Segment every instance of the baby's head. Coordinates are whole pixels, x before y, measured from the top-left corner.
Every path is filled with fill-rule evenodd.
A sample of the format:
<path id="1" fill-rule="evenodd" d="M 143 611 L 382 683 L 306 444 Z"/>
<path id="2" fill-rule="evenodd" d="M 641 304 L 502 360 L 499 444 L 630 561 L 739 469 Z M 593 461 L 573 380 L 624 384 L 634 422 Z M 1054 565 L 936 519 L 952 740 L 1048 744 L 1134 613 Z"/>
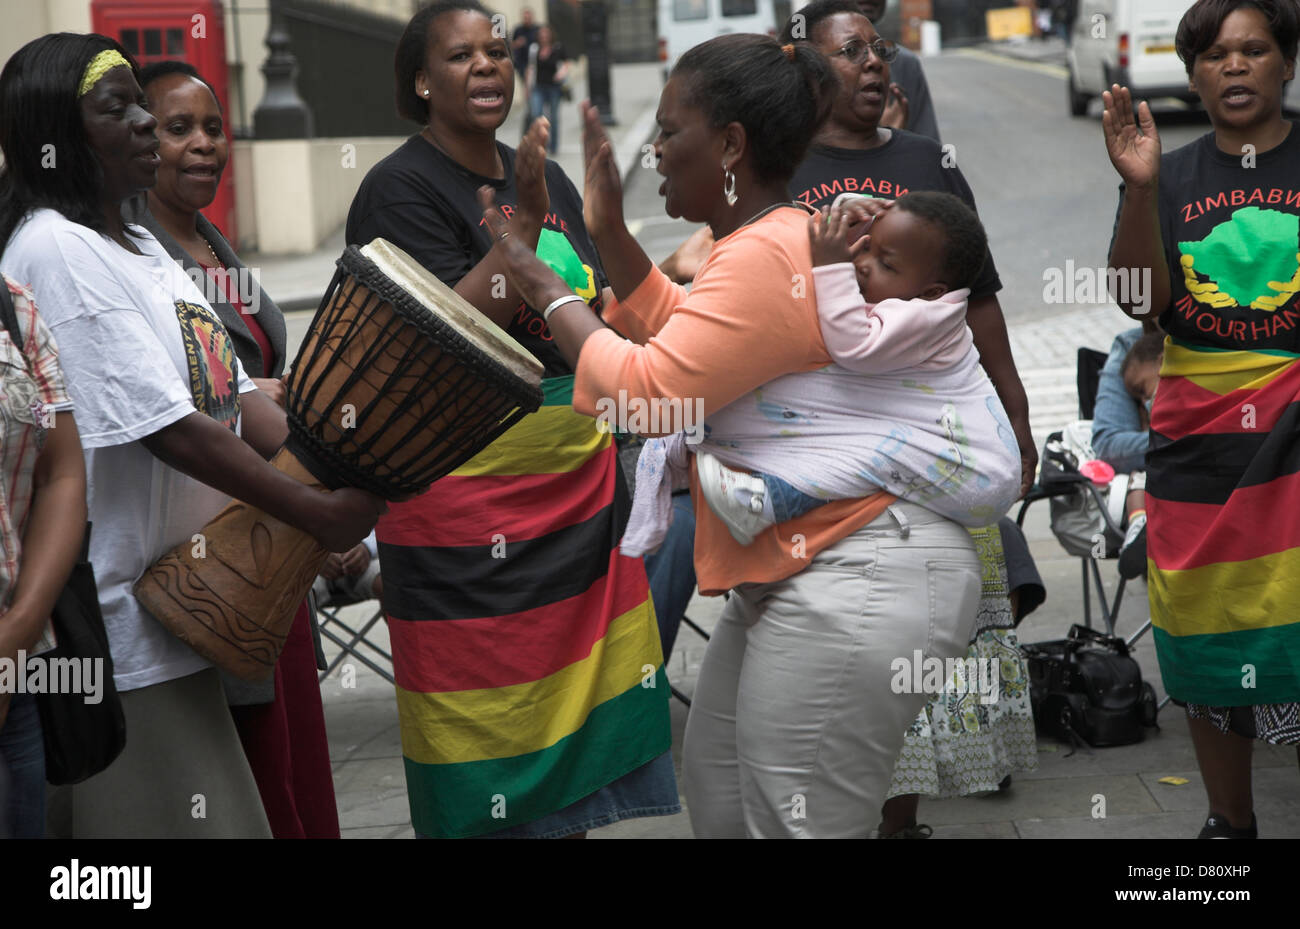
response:
<path id="1" fill-rule="evenodd" d="M 1159 371 L 1163 360 L 1164 346 L 1164 334 L 1157 331 L 1147 333 L 1139 338 L 1126 355 L 1121 368 L 1121 374 L 1126 390 L 1136 402 L 1149 407 L 1159 382 Z"/>
<path id="2" fill-rule="evenodd" d="M 876 218 L 869 229 L 870 245 L 854 259 L 860 289 L 865 301 L 873 304 L 889 298 L 934 300 L 948 292 L 973 286 L 983 266 L 988 252 L 987 237 L 977 216 L 960 198 L 947 193 L 920 191 L 906 194 L 895 201 L 893 207 Z"/>

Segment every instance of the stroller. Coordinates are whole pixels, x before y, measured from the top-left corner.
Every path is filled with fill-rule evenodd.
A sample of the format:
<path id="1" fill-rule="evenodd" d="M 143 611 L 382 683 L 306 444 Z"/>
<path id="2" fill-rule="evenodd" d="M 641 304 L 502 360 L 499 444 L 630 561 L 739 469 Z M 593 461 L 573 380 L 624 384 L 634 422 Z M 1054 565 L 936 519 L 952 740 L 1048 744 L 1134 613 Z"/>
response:
<path id="1" fill-rule="evenodd" d="M 1028 643 L 1021 646 L 1041 690 L 1062 691 L 1061 657 L 1078 655 L 1085 647 L 1097 647 L 1110 653 L 1105 660 L 1095 660 L 1074 674 L 1073 686 L 1079 691 L 1083 679 L 1094 688 L 1114 696 L 1125 693 L 1118 703 L 1142 700 L 1142 725 L 1154 725 L 1156 713 L 1171 700 L 1167 695 L 1157 705 L 1149 683 L 1143 683 L 1129 654 L 1135 643 L 1153 627 L 1149 618 L 1126 639 L 1115 632 L 1128 580 L 1120 575 L 1109 597 L 1100 563 L 1117 558 L 1124 536 L 1122 525 L 1127 487 L 1127 476 L 1117 476 L 1108 487 L 1100 488 L 1079 467 L 1090 456 L 1091 424 L 1099 379 L 1108 354 L 1083 347 L 1078 352 L 1077 381 L 1081 419 L 1048 436 L 1040 460 L 1039 478 L 1023 501 L 1015 519 L 1022 528 L 1030 505 L 1049 500 L 1051 528 L 1061 546 L 1079 559 L 1083 601 L 1083 625 L 1076 625 L 1064 642 Z M 1111 742 L 1087 738 L 1092 745 L 1121 744 L 1137 740 L 1126 735 Z M 1077 706 L 1072 709 L 1075 726 L 1065 723 L 1065 730 L 1077 728 L 1083 717 Z M 1093 595 L 1097 600 L 1101 629 L 1094 629 Z M 1054 712 L 1046 727 L 1053 732 L 1061 728 Z M 1121 714 L 1115 714 L 1115 723 L 1119 726 Z"/>

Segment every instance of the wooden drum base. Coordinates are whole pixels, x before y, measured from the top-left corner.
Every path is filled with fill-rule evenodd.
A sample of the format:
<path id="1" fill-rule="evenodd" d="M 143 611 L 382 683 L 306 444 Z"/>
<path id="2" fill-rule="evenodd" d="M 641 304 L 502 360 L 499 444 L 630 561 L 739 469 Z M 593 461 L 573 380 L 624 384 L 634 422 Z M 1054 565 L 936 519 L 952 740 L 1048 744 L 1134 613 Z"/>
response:
<path id="1" fill-rule="evenodd" d="M 166 628 L 220 668 L 240 678 L 262 681 L 272 674 L 299 605 L 308 592 L 328 554 L 313 537 L 239 501 L 233 501 L 201 530 L 201 540 L 183 542 L 152 565 L 133 588 L 137 598 Z M 322 486 L 287 449 L 282 449 L 271 462 L 277 469 L 310 486 Z"/>

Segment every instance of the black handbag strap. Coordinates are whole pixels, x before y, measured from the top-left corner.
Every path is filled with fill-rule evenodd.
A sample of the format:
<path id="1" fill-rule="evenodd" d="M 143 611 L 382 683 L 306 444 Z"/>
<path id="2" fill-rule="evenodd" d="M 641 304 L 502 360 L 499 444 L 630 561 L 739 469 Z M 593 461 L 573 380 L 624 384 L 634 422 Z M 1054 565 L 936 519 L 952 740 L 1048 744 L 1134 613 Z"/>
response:
<path id="1" fill-rule="evenodd" d="M 8 288 L 8 284 L 0 276 L 0 311 L 6 328 L 16 349 L 22 354 L 24 341 L 19 325 L 15 306 Z"/>

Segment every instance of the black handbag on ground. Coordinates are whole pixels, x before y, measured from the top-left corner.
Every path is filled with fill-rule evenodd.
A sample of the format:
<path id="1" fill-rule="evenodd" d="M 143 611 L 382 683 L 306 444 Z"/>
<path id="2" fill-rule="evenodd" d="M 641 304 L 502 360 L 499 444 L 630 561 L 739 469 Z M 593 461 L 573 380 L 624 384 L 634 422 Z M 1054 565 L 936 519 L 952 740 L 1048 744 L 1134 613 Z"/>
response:
<path id="1" fill-rule="evenodd" d="M 46 683 L 79 683 L 78 692 L 39 693 L 37 700 L 43 731 L 47 783 L 58 785 L 78 783 L 103 770 L 122 752 L 126 737 L 123 708 L 113 680 L 113 666 L 92 567 L 88 559 L 91 524 L 87 523 L 78 560 L 54 607 L 51 619 L 58 645 L 35 659 L 46 663 Z M 8 288 L 0 281 L 0 314 L 15 346 L 21 351 L 23 340 Z M 99 687 L 97 703 L 86 702 L 88 685 L 97 678 Z"/>
<path id="2" fill-rule="evenodd" d="M 1021 644 L 1028 665 L 1033 712 L 1038 732 L 1075 744 L 1082 742 L 1094 747 L 1132 744 L 1143 740 L 1145 728 L 1156 726 L 1157 704 L 1153 687 L 1142 679 L 1140 668 L 1123 640 L 1076 624 L 1064 640 Z"/>

